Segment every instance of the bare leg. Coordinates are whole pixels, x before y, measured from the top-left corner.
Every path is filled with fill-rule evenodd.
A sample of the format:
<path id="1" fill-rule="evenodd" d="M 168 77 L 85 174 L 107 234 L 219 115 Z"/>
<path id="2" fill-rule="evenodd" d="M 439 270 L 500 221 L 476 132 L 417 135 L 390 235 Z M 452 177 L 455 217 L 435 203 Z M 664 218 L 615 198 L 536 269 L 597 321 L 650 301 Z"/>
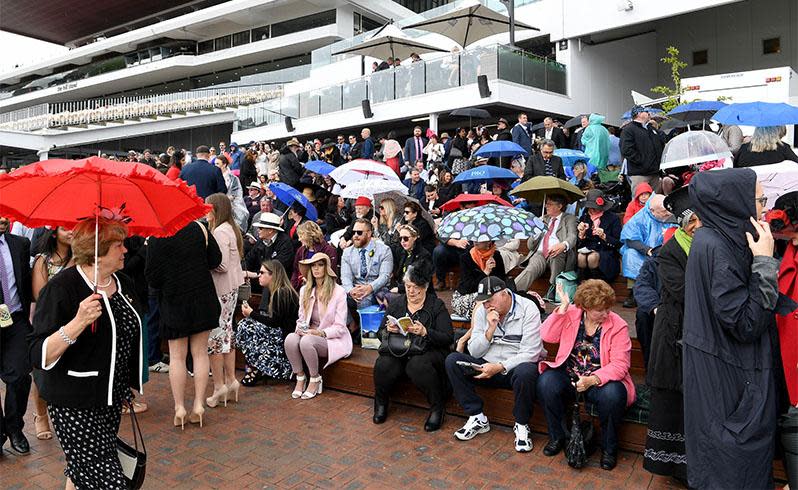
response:
<path id="1" fill-rule="evenodd" d="M 224 387 L 225 383 L 223 354 L 212 354 L 209 356 L 210 362 L 210 368 L 211 368 L 214 391 L 219 391 Z M 196 378 L 196 371 L 195 373 L 195 380 Z"/>
<path id="2" fill-rule="evenodd" d="M 205 331 L 193 335 L 189 338 L 189 342 L 193 360 L 195 393 L 193 408 L 193 412 L 200 412 L 204 411 L 204 399 L 207 387 L 209 370 L 208 341 L 209 331 Z"/>
<path id="3" fill-rule="evenodd" d="M 588 268 L 593 269 L 597 269 L 599 266 L 600 258 L 600 254 L 597 252 L 592 252 L 587 256 L 586 260 Z"/>
<path id="4" fill-rule="evenodd" d="M 236 353 L 235 349 L 231 348 L 230 352 L 222 355 L 224 368 L 225 384 L 229 386 L 233 384 L 236 380 L 237 381 L 235 373 L 235 365 Z"/>
<path id="5" fill-rule="evenodd" d="M 65 490 L 76 490 L 76 488 L 71 479 L 67 477 L 66 483 L 65 486 Z"/>
<path id="6" fill-rule="evenodd" d="M 52 439 L 52 431 L 49 419 L 46 402 L 40 397 L 38 389 L 35 382 L 31 384 L 31 396 L 34 402 L 35 411 L 34 412 L 34 425 L 37 439 L 44 440 Z"/>
<path id="7" fill-rule="evenodd" d="M 579 269 L 583 269 L 587 267 L 587 255 L 582 253 L 578 253 L 577 256 L 577 264 Z"/>
<path id="8" fill-rule="evenodd" d="M 168 373 L 176 411 L 180 408 L 184 408 L 184 396 L 187 373 L 186 366 L 186 360 L 188 345 L 188 338 L 180 338 L 168 341 L 169 351 L 169 373 Z"/>

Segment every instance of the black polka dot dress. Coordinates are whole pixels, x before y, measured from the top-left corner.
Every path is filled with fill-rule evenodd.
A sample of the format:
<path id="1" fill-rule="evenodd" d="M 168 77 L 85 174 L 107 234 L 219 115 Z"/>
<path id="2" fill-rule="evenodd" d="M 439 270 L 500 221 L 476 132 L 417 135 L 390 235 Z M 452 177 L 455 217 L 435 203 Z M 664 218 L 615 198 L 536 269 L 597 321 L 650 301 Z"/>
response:
<path id="1" fill-rule="evenodd" d="M 127 489 L 126 481 L 117 454 L 116 441 L 121 419 L 121 408 L 123 401 L 130 398 L 129 381 L 129 363 L 133 354 L 133 343 L 137 341 L 139 336 L 139 325 L 133 310 L 125 301 L 120 293 L 115 293 L 109 300 L 116 327 L 116 356 L 112 395 L 113 405 L 84 409 L 61 407 L 50 404 L 48 407 L 53 426 L 66 458 L 65 475 L 70 478 L 77 489 Z"/>

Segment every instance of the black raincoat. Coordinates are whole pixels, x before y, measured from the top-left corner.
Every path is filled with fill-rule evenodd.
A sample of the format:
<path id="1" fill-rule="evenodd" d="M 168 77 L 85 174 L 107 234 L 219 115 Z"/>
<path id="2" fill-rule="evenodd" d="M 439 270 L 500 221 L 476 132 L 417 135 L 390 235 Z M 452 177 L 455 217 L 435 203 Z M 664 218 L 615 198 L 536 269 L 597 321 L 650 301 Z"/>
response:
<path id="1" fill-rule="evenodd" d="M 683 381 L 688 481 L 691 487 L 703 489 L 773 489 L 772 467 L 777 415 L 773 359 L 775 326 L 774 311 L 778 299 L 777 278 L 779 262 L 771 257 L 752 257 L 744 232 L 754 230 L 748 219 L 756 214 L 755 197 L 756 174 L 748 169 L 728 169 L 696 174 L 689 187 L 690 197 L 703 224 L 694 237 L 686 269 L 683 341 Z"/>

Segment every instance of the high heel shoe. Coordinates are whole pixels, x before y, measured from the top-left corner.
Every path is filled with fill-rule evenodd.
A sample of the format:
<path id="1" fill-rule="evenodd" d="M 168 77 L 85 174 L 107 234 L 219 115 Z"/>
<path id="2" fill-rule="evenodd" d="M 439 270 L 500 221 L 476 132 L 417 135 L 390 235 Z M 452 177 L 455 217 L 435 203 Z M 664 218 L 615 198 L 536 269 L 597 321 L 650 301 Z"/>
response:
<path id="1" fill-rule="evenodd" d="M 301 396 L 302 400 L 307 400 L 313 398 L 317 395 L 322 394 L 322 378 L 320 375 L 316 377 L 309 377 L 309 383 L 317 383 L 316 389 L 312 392 L 306 390 Z"/>
<path id="2" fill-rule="evenodd" d="M 292 393 L 291 395 L 293 399 L 298 399 L 303 396 L 304 387 L 304 381 L 306 380 L 306 376 L 304 375 L 296 375 L 296 380 L 303 383 L 303 389 L 299 390 L 295 389 Z"/>
<path id="3" fill-rule="evenodd" d="M 173 422 L 175 427 L 180 426 L 182 431 L 184 430 L 184 426 L 186 413 L 186 409 L 183 407 L 179 407 L 175 409 L 174 421 Z"/>
<path id="4" fill-rule="evenodd" d="M 34 423 L 36 434 L 37 439 L 42 440 L 49 440 L 53 438 L 52 431 L 49 421 L 49 417 L 47 413 L 44 415 L 39 415 L 34 412 Z"/>
<path id="5" fill-rule="evenodd" d="M 238 394 L 239 396 L 239 389 L 241 384 L 238 380 L 234 380 L 230 385 L 227 385 L 228 396 L 233 399 L 237 404 L 239 400 Z M 232 396 L 229 395 L 232 393 Z"/>
<path id="6" fill-rule="evenodd" d="M 207 406 L 211 408 L 215 408 L 219 404 L 219 400 L 222 399 L 225 407 L 227 406 L 228 393 L 228 389 L 226 385 L 222 385 L 220 389 L 214 391 L 213 395 L 207 398 L 206 401 Z"/>
<path id="7" fill-rule="evenodd" d="M 189 417 L 189 422 L 193 424 L 199 424 L 200 427 L 203 427 L 203 422 L 204 408 L 203 408 L 199 411 L 192 411 L 192 412 Z"/>

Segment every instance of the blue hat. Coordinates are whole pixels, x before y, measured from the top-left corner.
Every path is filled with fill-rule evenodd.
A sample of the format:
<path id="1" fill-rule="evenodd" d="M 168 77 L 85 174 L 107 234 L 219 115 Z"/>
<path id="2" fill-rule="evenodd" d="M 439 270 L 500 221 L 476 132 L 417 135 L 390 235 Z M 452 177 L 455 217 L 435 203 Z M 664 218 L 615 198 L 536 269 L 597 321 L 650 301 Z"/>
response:
<path id="1" fill-rule="evenodd" d="M 229 146 L 230 147 L 238 147 L 239 145 L 237 143 L 233 142 L 231 142 Z"/>
<path id="2" fill-rule="evenodd" d="M 649 113 L 651 112 L 650 108 L 639 105 L 637 105 L 632 108 L 631 113 L 631 117 L 634 118 L 639 114 L 643 112 L 647 112 Z"/>

